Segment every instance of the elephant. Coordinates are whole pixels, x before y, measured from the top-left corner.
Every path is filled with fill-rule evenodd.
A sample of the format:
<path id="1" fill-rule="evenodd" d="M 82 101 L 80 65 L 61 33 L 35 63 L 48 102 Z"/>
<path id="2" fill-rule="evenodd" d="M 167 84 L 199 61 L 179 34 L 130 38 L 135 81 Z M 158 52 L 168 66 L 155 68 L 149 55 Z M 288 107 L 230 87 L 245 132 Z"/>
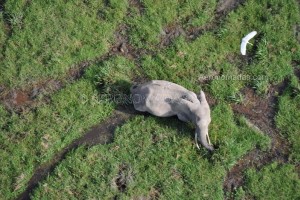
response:
<path id="1" fill-rule="evenodd" d="M 201 89 L 199 96 L 183 87 L 177 84 L 163 80 L 152 80 L 142 84 L 134 85 L 130 88 L 132 101 L 135 109 L 142 112 L 147 112 L 159 117 L 168 117 L 177 115 L 178 119 L 185 122 L 192 122 L 196 127 L 195 136 L 196 144 L 199 149 L 197 142 L 200 138 L 200 143 L 207 149 L 210 151 L 214 150 L 213 146 L 211 145 L 208 133 L 208 127 L 211 121 L 210 108 L 204 93 Z"/>

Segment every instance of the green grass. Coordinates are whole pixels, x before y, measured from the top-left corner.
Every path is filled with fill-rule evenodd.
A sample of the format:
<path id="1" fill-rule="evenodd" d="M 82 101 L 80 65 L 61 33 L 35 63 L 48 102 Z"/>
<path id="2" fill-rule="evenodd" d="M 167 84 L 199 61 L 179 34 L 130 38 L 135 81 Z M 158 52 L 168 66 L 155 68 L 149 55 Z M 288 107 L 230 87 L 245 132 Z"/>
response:
<path id="1" fill-rule="evenodd" d="M 31 176 L 35 168 L 44 162 L 52 158 L 54 154 L 78 137 L 92 126 L 102 120 L 109 115 L 114 107 L 108 103 L 99 103 L 97 91 L 93 87 L 84 81 L 81 81 L 63 90 L 57 95 L 53 96 L 53 104 L 50 106 L 46 105 L 41 107 L 34 113 L 27 113 L 20 116 L 14 114 L 10 115 L 4 112 L 7 117 L 6 121 L 3 123 L 1 136 L 2 146 L 0 153 L 3 160 L 1 163 L 1 171 L 0 180 L 2 187 L 0 196 L 5 199 L 14 197 L 25 185 Z M 18 177 L 23 177 L 20 181 Z M 77 91 L 85 91 L 79 93 Z"/>
<path id="2" fill-rule="evenodd" d="M 300 199 L 300 180 L 298 175 L 293 165 L 285 164 L 287 165 L 281 165 L 276 162 L 266 166 L 258 172 L 254 169 L 249 169 L 246 173 L 246 184 L 242 187 L 245 188 L 244 194 L 250 195 L 256 199 L 261 199 L 272 200 L 279 199 L 277 200 L 284 199 Z"/>
<path id="3" fill-rule="evenodd" d="M 240 95 L 240 90 L 246 87 L 252 87 L 262 96 L 266 96 L 270 87 L 287 79 L 287 87 L 283 94 L 278 97 L 279 101 L 276 107 L 276 126 L 291 145 L 289 162 L 283 165 L 271 164 L 257 172 L 253 169 L 249 169 L 246 174 L 246 184 L 236 190 L 236 199 L 242 199 L 249 195 L 261 199 L 271 198 L 275 193 L 273 188 L 281 186 L 280 194 L 292 198 L 298 198 L 299 180 L 294 171 L 294 164 L 299 163 L 300 154 L 299 149 L 299 78 L 294 75 L 292 62 L 300 62 L 300 46 L 293 34 L 293 26 L 300 21 L 299 5 L 296 1 L 270 0 L 266 1 L 248 0 L 194 40 L 182 36 L 175 38 L 168 47 L 161 48 L 159 44 L 165 28 L 179 25 L 185 30 L 208 26 L 214 18 L 217 1 L 141 1 L 144 9 L 140 11 L 126 1 L 63 1 L 59 0 L 43 2 L 7 0 L 5 4 L 5 12 L 0 12 L 0 85 L 12 89 L 29 88 L 40 82 L 56 78 L 66 84 L 63 88 L 51 95 L 49 101 L 43 101 L 47 94 L 42 92 L 37 98 L 37 107 L 18 112 L 8 109 L 4 103 L 0 105 L 0 187 L 0 199 L 15 199 L 25 188 L 26 184 L 37 167 L 49 161 L 58 152 L 85 133 L 90 127 L 103 121 L 113 112 L 117 105 L 108 95 L 128 95 L 132 81 L 145 76 L 149 79 L 163 79 L 178 83 L 197 93 L 202 89 L 216 100 L 216 105 L 212 107 L 212 122 L 210 126 L 210 138 L 217 150 L 211 155 L 202 147 L 200 151 L 195 148 L 193 136 L 194 128 L 191 124 L 182 123 L 175 118 L 163 119 L 150 116 L 137 115 L 116 130 L 114 142 L 107 145 L 98 145 L 88 149 L 81 147 L 72 151 L 32 193 L 32 199 L 105 199 L 117 197 L 121 199 L 147 198 L 176 199 L 224 199 L 223 182 L 227 172 L 231 169 L 243 155 L 256 147 L 266 151 L 270 145 L 270 138 L 249 128 L 244 117 L 233 112 L 230 103 L 244 103 L 245 99 Z M 88 67 L 80 78 L 71 82 L 65 81 L 69 70 L 76 67 L 79 62 L 94 59 L 107 53 L 114 42 L 114 34 L 119 24 L 125 24 L 128 28 L 126 34 L 132 47 L 150 50 L 148 55 L 144 55 L 135 61 L 121 56 L 111 56 Z M 259 34 L 251 41 L 255 46 L 248 45 L 248 58 L 240 55 L 239 48 L 241 37 L 255 29 Z M 115 181 L 121 179 L 126 182 L 126 190 L 122 193 L 118 189 Z M 201 77 L 213 76 L 209 82 L 201 83 Z M 237 76 L 247 76 L 246 80 L 240 80 Z"/>
<path id="4" fill-rule="evenodd" d="M 154 56 L 146 56 L 144 60 L 143 66 L 148 76 L 154 79 L 166 79 L 174 81 L 184 85 L 190 88 L 199 85 L 198 80 L 201 75 L 208 75 L 214 71 L 225 78 L 213 79 L 209 87 L 212 94 L 216 97 L 223 100 L 237 93 L 244 85 L 249 85 L 261 93 L 266 93 L 270 84 L 275 84 L 292 75 L 293 71 L 292 60 L 299 60 L 299 44 L 293 35 L 292 26 L 298 23 L 300 14 L 297 3 L 293 1 L 286 3 L 275 1 L 271 1 L 267 3 L 251 0 L 228 16 L 220 27 L 216 27 L 216 32 L 211 32 L 205 33 L 192 42 L 189 42 L 182 38 L 175 41 L 171 47 L 163 50 Z M 247 33 L 253 30 L 258 30 L 258 36 L 254 39 L 254 43 L 257 47 L 257 51 L 252 62 L 248 63 L 240 57 L 239 47 L 241 38 Z M 239 75 L 249 76 L 246 80 L 232 80 Z M 250 55 L 254 53 L 250 47 L 247 51 Z M 298 50 L 292 52 L 293 47 Z M 271 13 L 270 9 L 275 9 Z M 251 15 L 248 13 L 256 13 Z M 266 12 L 269 8 L 270 11 Z"/>
<path id="5" fill-rule="evenodd" d="M 74 194 L 75 198 L 96 198 L 105 199 L 117 196 L 123 199 L 132 199 L 140 197 L 149 197 L 154 190 L 158 191 L 160 198 L 165 199 L 181 199 L 187 197 L 194 199 L 222 199 L 223 195 L 222 184 L 227 169 L 235 163 L 237 159 L 255 146 L 265 147 L 268 142 L 268 138 L 247 128 L 242 119 L 235 119 L 229 107 L 221 104 L 212 110 L 214 117 L 222 112 L 225 119 L 220 119 L 223 123 L 214 120 L 210 132 L 213 144 L 218 144 L 219 148 L 212 157 L 207 154 L 206 150 L 197 151 L 193 139 L 193 128 L 183 123 L 178 123 L 177 119 L 161 119 L 154 117 L 137 116 L 116 131 L 116 136 L 113 144 L 96 146 L 90 149 L 82 148 L 70 153 L 65 161 L 61 163 L 47 180 L 41 183 L 39 187 L 33 195 L 33 199 L 38 199 L 45 197 L 52 199 L 59 198 L 71 198 Z M 126 193 L 119 192 L 115 183 L 120 169 L 122 168 L 127 185 Z"/>
<path id="6" fill-rule="evenodd" d="M 299 51 L 300 47 L 294 36 L 292 31 L 290 31 L 294 24 L 297 24 L 299 20 L 299 5 L 294 1 L 284 2 L 286 1 L 270 1 L 262 3 L 258 3 L 254 1 L 250 1 L 246 3 L 245 8 L 241 13 L 237 12 L 238 18 L 243 20 L 239 23 L 240 27 L 232 27 L 235 29 L 240 30 L 239 28 L 245 27 L 249 30 L 251 29 L 258 30 L 258 33 L 261 38 L 258 44 L 254 62 L 246 68 L 247 72 L 251 75 L 262 75 L 266 76 L 268 81 L 264 80 L 261 81 L 253 80 L 252 85 L 260 92 L 265 93 L 266 89 L 269 84 L 280 83 L 285 78 L 293 74 L 292 60 L 299 60 L 300 56 Z M 254 12 L 257 14 L 249 16 L 248 12 Z M 294 53 L 292 48 L 298 49 Z"/>
<path id="7" fill-rule="evenodd" d="M 299 118 L 300 120 L 300 115 L 299 111 L 300 107 L 300 97 L 299 92 L 296 97 L 291 97 L 289 93 L 286 93 L 286 94 L 280 97 L 279 100 L 279 108 L 278 114 L 276 117 L 276 124 L 279 129 L 280 129 L 282 134 L 287 137 L 289 141 L 292 145 L 292 151 L 291 158 L 298 162 L 300 161 L 300 140 L 299 142 L 300 131 L 299 129 L 300 125 Z"/>
<path id="8" fill-rule="evenodd" d="M 160 37 L 165 36 L 164 29 L 168 26 L 182 25 L 187 28 L 202 26 L 209 22 L 213 19 L 213 15 L 216 4 L 216 0 L 202 1 L 193 0 L 191 1 L 181 1 L 171 0 L 161 1 L 145 0 L 141 2 L 144 7 L 143 12 L 141 16 L 136 8 L 131 8 L 130 12 L 134 13 L 132 17 L 129 17 L 126 21 L 130 28 L 129 36 L 131 43 L 140 48 L 147 49 L 154 49 L 158 46 L 160 41 Z"/>
<path id="9" fill-rule="evenodd" d="M 63 78 L 63 76 L 75 63 L 89 59 L 93 59 L 102 55 L 107 52 L 113 42 L 113 34 L 116 27 L 123 18 L 127 9 L 127 1 L 109 1 L 108 5 L 101 1 L 68 1 L 56 0 L 56 1 L 47 2 L 7 1 L 5 4 L 5 16 L 12 28 L 11 35 L 6 42 L 4 53 L 5 58 L 0 66 L 1 74 L 0 83 L 12 87 L 29 85 L 45 79 L 54 78 Z"/>
<path id="10" fill-rule="evenodd" d="M 3 15 L 0 14 L 0 50 L 1 48 L 0 55 L 0 63 L 2 62 L 3 58 L 3 50 L 2 50 L 4 47 L 7 36 L 7 29 Z M 1 84 L 0 82 L 0 86 L 1 88 Z"/>
<path id="11" fill-rule="evenodd" d="M 128 70 L 134 68 L 132 64 L 124 58 L 117 58 L 93 66 L 87 71 L 85 77 L 73 84 L 68 85 L 56 94 L 52 96 L 50 105 L 46 104 L 42 105 L 35 110 L 26 112 L 20 115 L 15 113 L 9 113 L 1 106 L 1 125 L 2 129 L 0 137 L 2 141 L 0 155 L 3 160 L 0 165 L 1 170 L 0 181 L 2 186 L 0 198 L 12 198 L 23 189 L 26 183 L 30 178 L 35 168 L 45 162 L 49 161 L 57 152 L 65 147 L 75 139 L 79 137 L 92 126 L 100 122 L 111 114 L 116 104 L 114 102 L 101 99 L 102 94 L 99 89 L 97 80 L 98 72 L 97 70 L 102 69 L 106 66 L 110 66 L 110 71 L 117 70 L 120 66 Z M 126 81 L 130 75 L 128 72 L 125 80 L 120 77 L 111 78 L 109 83 L 116 81 Z M 13 160 L 10 156 L 13 155 Z"/>

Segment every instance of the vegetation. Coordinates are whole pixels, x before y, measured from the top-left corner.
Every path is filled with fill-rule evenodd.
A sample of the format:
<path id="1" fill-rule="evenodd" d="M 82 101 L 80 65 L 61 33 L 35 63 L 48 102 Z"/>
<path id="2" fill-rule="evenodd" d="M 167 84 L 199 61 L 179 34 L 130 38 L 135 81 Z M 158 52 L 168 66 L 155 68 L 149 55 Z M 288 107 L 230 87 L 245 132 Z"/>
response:
<path id="1" fill-rule="evenodd" d="M 300 181 L 298 176 L 293 165 L 281 165 L 276 162 L 264 167 L 263 169 L 258 172 L 254 169 L 249 169 L 246 174 L 246 183 L 244 187 L 246 191 L 246 193 L 250 193 L 254 198 L 259 199 L 297 199 L 300 195 L 299 191 L 300 187 Z"/>
<path id="2" fill-rule="evenodd" d="M 300 107 L 300 97 L 298 94 L 297 96 L 293 98 L 288 93 L 280 97 L 279 106 L 279 111 L 277 116 L 276 119 L 277 126 L 281 129 L 281 131 L 288 139 L 292 145 L 293 150 L 291 154 L 292 158 L 293 159 L 297 162 L 299 162 L 300 160 L 300 149 L 299 151 L 300 146 L 299 135 L 300 131 L 298 128 L 300 127 L 300 123 L 298 119 L 300 119 L 300 113 L 298 112 Z"/>
<path id="3" fill-rule="evenodd" d="M 11 30 L 9 32 L 10 36 L 6 39 L 3 54 L 4 58 L 0 68 L 1 72 L 0 83 L 13 87 L 19 87 L 35 83 L 41 80 L 49 78 L 62 78 L 73 65 L 81 61 L 92 59 L 107 52 L 113 40 L 113 34 L 116 28 L 117 24 L 121 22 L 126 12 L 128 3 L 125 1 L 111 1 L 107 4 L 101 1 L 71 1 L 67 2 L 60 0 L 41 2 L 32 2 L 11 0 L 5 2 L 5 8 L 4 19 Z"/>

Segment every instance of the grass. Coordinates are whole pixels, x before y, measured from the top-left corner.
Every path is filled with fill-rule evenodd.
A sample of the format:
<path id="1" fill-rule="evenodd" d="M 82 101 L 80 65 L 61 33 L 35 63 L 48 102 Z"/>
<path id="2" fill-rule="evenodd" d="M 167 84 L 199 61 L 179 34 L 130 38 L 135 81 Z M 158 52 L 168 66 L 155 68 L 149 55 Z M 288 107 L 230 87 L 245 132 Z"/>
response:
<path id="1" fill-rule="evenodd" d="M 213 19 L 213 15 L 216 4 L 216 0 L 202 1 L 193 0 L 191 1 L 178 1 L 174 0 L 160 1 L 146 0 L 141 2 L 143 7 L 142 13 L 139 14 L 139 11 L 134 7 L 130 9 L 130 12 L 134 13 L 132 17 L 129 17 L 126 21 L 130 29 L 129 34 L 130 42 L 139 48 L 148 49 L 154 50 L 159 44 L 161 37 L 166 34 L 164 29 L 169 26 L 174 26 L 183 24 L 184 27 L 204 26 L 207 23 Z"/>
<path id="2" fill-rule="evenodd" d="M 45 162 L 49 161 L 55 154 L 81 135 L 91 127 L 109 116 L 115 107 L 115 103 L 111 101 L 101 101 L 101 92 L 97 88 L 98 83 L 92 79 L 97 79 L 98 71 L 103 66 L 119 66 L 123 64 L 124 67 L 130 69 L 130 65 L 128 66 L 124 65 L 126 63 L 124 58 L 116 58 L 113 60 L 95 65 L 88 70 L 85 77 L 76 83 L 68 85 L 51 98 L 51 104 L 45 104 L 33 111 L 26 112 L 21 114 L 7 112 L 2 106 L 1 109 L 1 123 L 2 127 L 1 142 L 2 140 L 0 155 L 6 161 L 1 163 L 1 173 L 0 177 L 2 188 L 0 198 L 10 198 L 14 197 L 20 189 L 24 189 L 26 183 L 32 175 L 35 168 Z M 107 83 L 111 83 L 120 79 L 116 78 Z M 128 60 L 126 64 L 131 64 Z M 18 177 L 23 177 L 20 181 Z M 13 154 L 13 159 L 10 158 Z"/>
<path id="3" fill-rule="evenodd" d="M 281 132 L 286 136 L 292 145 L 292 152 L 291 157 L 295 162 L 299 162 L 300 160 L 300 143 L 299 138 L 300 130 L 297 128 L 300 127 L 299 121 L 300 115 L 298 111 L 300 107 L 300 97 L 299 92 L 296 97 L 291 97 L 289 92 L 286 92 L 286 94 L 280 97 L 278 106 L 279 108 L 278 114 L 276 117 L 276 124 L 278 128 L 280 128 Z"/>
<path id="4" fill-rule="evenodd" d="M 249 169 L 246 173 L 246 182 L 245 187 L 244 185 L 245 190 L 244 194 L 252 195 L 255 199 L 297 199 L 300 197 L 299 188 L 300 190 L 300 181 L 297 173 L 294 166 L 289 164 L 285 165 L 281 165 L 276 162 L 266 166 L 258 172 L 254 169 Z"/>
<path id="5" fill-rule="evenodd" d="M 7 38 L 3 55 L 5 58 L 0 66 L 1 74 L 0 83 L 9 87 L 17 87 L 29 85 L 45 79 L 54 78 L 63 78 L 63 75 L 75 64 L 88 59 L 93 59 L 107 52 L 113 41 L 113 34 L 116 27 L 124 17 L 127 7 L 127 1 L 112 1 L 108 4 L 102 1 L 71 1 L 67 3 L 61 0 L 57 0 L 53 2 L 34 2 L 26 3 L 26 1 L 8 1 L 5 4 L 5 17 L 11 27 L 11 36 Z M 79 12 L 74 11 L 80 8 Z"/>
<path id="6" fill-rule="evenodd" d="M 134 60 L 119 56 L 109 56 L 90 65 L 78 79 L 67 83 L 64 87 L 47 97 L 42 93 L 36 98 L 39 106 L 18 112 L 8 109 L 5 103 L 0 103 L 0 158 L 0 199 L 15 199 L 25 188 L 28 181 L 37 167 L 51 160 L 54 155 L 95 125 L 103 121 L 115 110 L 117 105 L 108 95 L 128 95 L 131 84 L 137 78 L 145 76 L 149 79 L 164 79 L 178 83 L 197 93 L 202 89 L 216 100 L 217 104 L 211 107 L 212 113 L 212 122 L 210 126 L 210 138 L 217 150 L 212 155 L 202 148 L 199 152 L 195 147 L 193 140 L 194 126 L 180 122 L 175 118 L 162 119 L 151 116 L 137 115 L 116 130 L 113 143 L 89 148 L 81 147 L 70 152 L 67 156 L 31 194 L 32 199 L 93 199 L 119 198 L 123 199 L 146 198 L 177 199 L 224 199 L 223 182 L 226 174 L 238 161 L 241 157 L 254 148 L 268 150 L 271 141 L 267 136 L 249 128 L 244 117 L 233 112 L 231 108 L 231 103 L 244 103 L 245 99 L 240 93 L 242 88 L 251 87 L 262 96 L 266 96 L 270 87 L 287 79 L 287 87 L 283 93 L 279 95 L 275 123 L 280 132 L 291 144 L 289 163 L 281 165 L 271 164 L 258 171 L 251 169 L 245 171 L 246 183 L 236 191 L 236 199 L 241 199 L 251 196 L 262 199 L 285 196 L 295 199 L 299 198 L 299 178 L 295 172 L 294 165 L 299 163 L 299 88 L 299 78 L 294 73 L 293 63 L 300 63 L 300 46 L 293 32 L 293 26 L 300 21 L 299 5 L 296 1 L 270 0 L 266 1 L 248 0 L 216 23 L 212 23 L 215 19 L 214 12 L 218 5 L 217 1 L 155 1 L 143 0 L 138 7 L 127 1 L 66 1 L 57 0 L 50 2 L 17 1 L 9 0 L 4 3 L 4 12 L 0 12 L 0 85 L 13 90 L 28 88 L 47 80 L 64 80 L 69 74 L 69 70 L 78 68 L 77 63 L 88 60 L 93 60 L 106 54 L 114 43 L 114 33 L 120 24 L 126 24 L 126 34 L 132 47 L 138 49 L 147 49 L 149 53 Z M 171 43 L 164 47 L 160 46 L 160 39 L 168 35 L 165 30 L 180 27 L 187 32 L 194 28 L 211 27 L 193 40 L 183 35 L 172 39 Z M 251 30 L 257 30 L 258 34 L 253 40 L 254 46 L 247 48 L 247 57 L 242 57 L 239 51 L 240 39 Z M 202 82 L 200 77 L 211 77 L 210 81 Z M 277 197 L 274 188 L 283 188 Z M 242 80 L 239 76 L 248 77 Z"/>
<path id="7" fill-rule="evenodd" d="M 299 11 L 296 2 L 283 3 L 281 9 L 276 7 L 281 3 L 273 0 L 268 3 L 264 3 L 253 1 L 247 1 L 247 3 L 229 16 L 221 26 L 216 28 L 217 34 L 213 32 L 205 33 L 192 42 L 188 42 L 181 38 L 175 41 L 172 46 L 166 49 L 154 56 L 146 56 L 143 67 L 150 78 L 167 79 L 183 84 L 188 87 L 187 83 L 195 87 L 200 74 L 208 74 L 214 71 L 225 78 L 213 79 L 209 87 L 213 95 L 220 99 L 225 99 L 233 95 L 246 85 L 250 85 L 256 89 L 261 93 L 265 93 L 271 84 L 275 84 L 280 82 L 285 78 L 293 74 L 292 60 L 299 60 L 299 51 L 291 52 L 293 48 L 299 49 L 299 44 L 293 36 L 292 25 L 297 24 L 299 19 Z M 247 63 L 241 58 L 239 50 L 240 39 L 251 30 L 258 30 L 258 39 L 254 39 L 257 49 L 257 53 L 251 63 Z M 245 80 L 233 80 L 229 77 L 236 77 L 241 74 L 250 76 Z M 265 12 L 266 9 L 273 9 L 273 5 L 277 11 L 269 12 Z M 278 23 L 283 28 L 277 31 L 272 27 L 278 27 Z M 257 14 L 249 16 L 253 11 Z M 282 18 L 287 20 L 277 21 Z M 290 9 L 292 14 L 288 14 Z M 249 52 L 251 55 L 251 48 Z"/>
<path id="8" fill-rule="evenodd" d="M 256 145 L 265 146 L 268 142 L 268 138 L 247 128 L 242 119 L 235 119 L 228 105 L 219 105 L 213 111 L 213 116 L 218 115 L 222 112 L 226 120 L 221 123 L 217 120 L 212 124 L 211 131 L 212 142 L 219 145 L 219 149 L 211 158 L 205 150 L 197 151 L 193 142 L 193 128 L 188 126 L 173 119 L 161 119 L 150 117 L 137 116 L 116 131 L 116 136 L 113 144 L 96 146 L 90 149 L 82 148 L 70 153 L 65 161 L 58 166 L 53 175 L 43 182 L 33 195 L 33 199 L 38 199 L 45 197 L 52 199 L 57 198 L 71 198 L 73 195 L 78 198 L 96 198 L 105 199 L 117 196 L 122 199 L 131 199 L 144 197 L 148 198 L 156 192 L 161 199 L 171 199 L 184 198 L 188 196 L 192 199 L 221 199 L 223 195 L 222 182 L 228 168 L 234 164 L 238 158 Z M 116 183 L 120 174 L 126 184 L 126 193 L 120 192 Z M 220 127 L 219 124 L 227 124 Z"/>

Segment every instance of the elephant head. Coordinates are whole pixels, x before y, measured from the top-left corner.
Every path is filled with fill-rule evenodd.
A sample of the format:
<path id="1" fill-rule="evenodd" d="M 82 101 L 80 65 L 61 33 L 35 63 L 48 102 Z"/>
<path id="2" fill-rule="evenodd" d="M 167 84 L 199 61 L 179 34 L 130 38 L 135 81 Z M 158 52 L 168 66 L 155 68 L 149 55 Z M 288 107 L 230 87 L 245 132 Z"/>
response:
<path id="1" fill-rule="evenodd" d="M 211 121 L 210 110 L 210 108 L 203 91 L 200 91 L 199 100 L 199 104 L 196 104 L 194 112 L 195 116 L 195 120 L 194 122 L 196 126 L 196 131 L 195 136 L 197 140 L 200 140 L 201 144 L 206 148 L 211 151 L 215 150 L 214 149 L 210 142 L 209 136 L 208 133 L 208 127 Z"/>

